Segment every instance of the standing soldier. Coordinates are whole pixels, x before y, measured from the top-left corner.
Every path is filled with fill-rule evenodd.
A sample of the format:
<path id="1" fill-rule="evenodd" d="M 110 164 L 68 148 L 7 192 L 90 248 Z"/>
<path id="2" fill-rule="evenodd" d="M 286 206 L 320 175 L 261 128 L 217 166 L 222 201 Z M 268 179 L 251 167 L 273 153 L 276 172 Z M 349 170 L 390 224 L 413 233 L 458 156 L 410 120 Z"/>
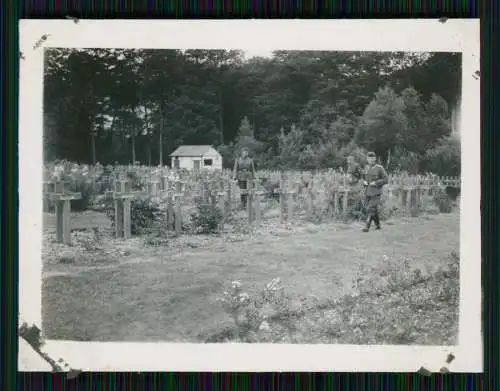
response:
<path id="1" fill-rule="evenodd" d="M 354 157 L 351 155 L 347 157 L 347 176 L 349 188 L 351 196 L 349 202 L 351 205 L 351 213 L 358 215 L 358 219 L 362 212 L 362 201 L 360 196 L 362 195 L 361 181 L 363 174 L 362 170 L 359 164 L 356 162 Z"/>
<path id="2" fill-rule="evenodd" d="M 235 161 L 233 172 L 233 180 L 237 180 L 239 189 L 245 191 L 245 192 L 249 190 L 248 183 L 255 179 L 255 169 L 253 159 L 249 156 L 249 152 L 247 148 L 242 148 L 240 155 Z M 248 194 L 241 194 L 241 202 L 243 207 L 246 207 L 248 196 Z"/>
<path id="3" fill-rule="evenodd" d="M 368 232 L 372 221 L 374 222 L 377 230 L 381 228 L 380 225 L 379 213 L 378 208 L 381 200 L 382 188 L 384 185 L 388 183 L 388 176 L 384 168 L 380 165 L 376 163 L 376 156 L 374 152 L 369 152 L 367 155 L 368 166 L 366 170 L 364 184 L 366 188 L 366 194 L 365 203 L 367 211 L 367 218 L 365 227 L 363 228 L 363 232 Z"/>

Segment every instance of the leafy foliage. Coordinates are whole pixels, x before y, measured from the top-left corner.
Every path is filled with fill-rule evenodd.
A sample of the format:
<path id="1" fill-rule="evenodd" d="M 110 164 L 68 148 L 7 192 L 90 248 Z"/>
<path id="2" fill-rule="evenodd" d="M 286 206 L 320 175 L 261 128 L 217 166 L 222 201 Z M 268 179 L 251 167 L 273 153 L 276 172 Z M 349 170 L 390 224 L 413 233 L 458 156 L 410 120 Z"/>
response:
<path id="1" fill-rule="evenodd" d="M 439 148 L 430 158 L 435 161 L 453 146 L 437 141 L 449 135 L 451 128 L 451 108 L 456 107 L 460 80 L 460 55 L 447 53 L 416 54 L 404 53 L 351 52 L 275 51 L 271 57 L 245 59 L 242 52 L 231 50 L 56 49 L 47 50 L 44 98 L 45 118 L 44 125 L 45 159 L 49 161 L 59 158 L 88 163 L 126 163 L 138 161 L 149 165 L 168 162 L 168 154 L 181 144 L 213 144 L 221 150 L 226 167 L 230 167 L 238 150 L 244 145 L 250 149 L 256 163 L 262 168 L 286 167 L 292 169 L 310 169 L 331 167 L 343 163 L 344 151 L 356 144 L 361 148 L 376 150 L 384 162 L 391 161 L 391 166 L 421 172 L 429 150 Z"/>
<path id="2" fill-rule="evenodd" d="M 134 235 L 139 235 L 153 228 L 156 223 L 165 221 L 165 211 L 160 207 L 159 203 L 149 198 L 136 198 L 131 201 L 131 233 Z M 114 203 L 112 200 L 108 200 L 105 205 L 105 212 L 107 216 L 111 221 L 113 228 L 115 225 L 115 214 Z"/>
<path id="3" fill-rule="evenodd" d="M 441 213 L 451 213 L 453 207 L 452 202 L 450 198 L 444 189 L 440 188 L 437 188 L 433 193 L 433 201 Z"/>
<path id="4" fill-rule="evenodd" d="M 451 253 L 446 259 L 437 261 L 441 264 L 433 269 L 421 269 L 413 265 L 412 259 L 407 258 L 392 260 L 385 256 L 381 267 L 368 268 L 361 266 L 352 281 L 352 292 L 337 299 L 317 300 L 313 297 L 292 297 L 286 293 L 280 279 L 276 278 L 263 289 L 252 294 L 244 290 L 241 281 L 233 281 L 218 300 L 234 323 L 234 329 L 223 336 L 226 341 L 239 342 L 259 342 L 332 343 L 336 342 L 358 344 L 413 344 L 425 341 L 426 333 L 434 340 L 438 334 L 441 339 L 452 343 L 458 330 L 459 284 L 459 270 L 460 258 L 457 253 Z"/>
<path id="5" fill-rule="evenodd" d="M 203 203 L 198 203 L 196 212 L 191 214 L 191 219 L 193 230 L 197 233 L 214 233 L 218 232 L 221 223 L 224 217 L 221 210 L 216 206 L 211 204 Z"/>
<path id="6" fill-rule="evenodd" d="M 461 149 L 460 140 L 455 136 L 448 136 L 440 139 L 437 143 L 435 147 L 427 151 L 425 159 L 427 170 L 433 172 L 438 175 L 445 176 L 459 176 L 461 171 Z"/>

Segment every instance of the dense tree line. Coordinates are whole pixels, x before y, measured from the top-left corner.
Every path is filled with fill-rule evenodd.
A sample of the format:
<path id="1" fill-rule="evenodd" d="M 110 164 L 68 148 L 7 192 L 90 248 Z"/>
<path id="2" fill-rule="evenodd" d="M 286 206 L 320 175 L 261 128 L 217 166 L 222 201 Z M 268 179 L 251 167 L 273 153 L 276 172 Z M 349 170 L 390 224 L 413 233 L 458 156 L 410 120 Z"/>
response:
<path id="1" fill-rule="evenodd" d="M 444 161 L 450 176 L 460 171 L 460 143 L 451 135 L 452 111 L 460 94 L 461 54 L 447 53 L 417 54 L 386 52 L 346 52 L 276 51 L 271 58 L 245 58 L 243 51 L 218 50 L 47 49 L 45 60 L 44 126 L 45 160 L 66 159 L 83 163 L 128 163 L 136 161 L 146 164 L 169 164 L 168 154 L 181 144 L 212 144 L 220 150 L 228 167 L 232 164 L 236 149 L 244 145 L 250 148 L 260 168 L 325 168 L 340 164 L 347 153 L 361 153 L 363 149 L 375 150 L 387 167 L 415 171 L 442 169 Z"/>

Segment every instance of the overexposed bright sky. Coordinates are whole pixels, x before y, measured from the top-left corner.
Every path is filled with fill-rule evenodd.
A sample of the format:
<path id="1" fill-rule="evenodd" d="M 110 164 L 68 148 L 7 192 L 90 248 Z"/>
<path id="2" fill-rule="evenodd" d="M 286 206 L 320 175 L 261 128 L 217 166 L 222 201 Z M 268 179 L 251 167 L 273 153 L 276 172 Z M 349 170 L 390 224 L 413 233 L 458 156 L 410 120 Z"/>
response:
<path id="1" fill-rule="evenodd" d="M 271 57 L 272 55 L 272 51 L 274 50 L 268 49 L 245 49 L 244 52 L 245 54 L 245 58 L 250 59 L 248 58 L 257 57 Z"/>

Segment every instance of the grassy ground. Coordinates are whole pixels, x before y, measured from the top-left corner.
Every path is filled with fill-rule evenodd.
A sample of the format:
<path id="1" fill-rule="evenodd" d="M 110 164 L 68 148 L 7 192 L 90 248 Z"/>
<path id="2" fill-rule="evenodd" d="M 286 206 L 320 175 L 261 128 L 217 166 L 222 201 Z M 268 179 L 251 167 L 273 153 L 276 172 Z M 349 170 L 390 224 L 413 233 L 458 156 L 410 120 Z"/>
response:
<path id="1" fill-rule="evenodd" d="M 388 259 L 396 260 L 406 256 L 417 269 L 435 268 L 450 252 L 459 250 L 459 214 L 453 213 L 426 217 L 394 220 L 379 231 L 360 233 L 360 224 L 304 224 L 292 228 L 273 223 L 249 235 L 187 236 L 172 240 L 160 247 L 147 246 L 142 239 L 135 238 L 127 242 L 109 238 L 105 240 L 108 249 L 116 250 L 112 257 L 102 249 L 100 261 L 83 262 L 85 250 L 80 258 L 62 257 L 63 253 L 73 253 L 73 249 L 51 243 L 54 234 L 45 232 L 43 299 L 43 330 L 48 339 L 62 339 L 110 341 L 146 341 L 199 342 L 209 340 L 234 324 L 217 301 L 228 282 L 238 280 L 243 282 L 248 293 L 256 292 L 274 277 L 280 277 L 287 292 L 297 297 L 314 297 L 320 302 L 331 302 L 355 293 L 352 283 L 360 266 L 383 269 Z M 457 324 L 446 326 L 446 332 L 436 331 L 436 325 L 445 321 L 456 322 L 448 316 L 453 307 L 441 315 L 434 307 L 415 315 L 415 333 L 419 334 L 418 343 L 442 344 L 453 339 Z M 373 297 L 358 305 L 358 311 L 373 311 L 372 322 L 389 321 L 406 305 L 388 295 Z M 287 342 L 386 343 L 377 334 L 352 330 L 351 335 L 313 338 L 302 329 L 283 342 Z M 324 309 L 302 318 L 301 322 L 314 324 L 329 322 Z M 82 227 L 95 224 L 97 217 L 76 217 Z M 390 308 L 398 310 L 386 316 Z M 48 217 L 46 227 L 51 225 Z"/>

